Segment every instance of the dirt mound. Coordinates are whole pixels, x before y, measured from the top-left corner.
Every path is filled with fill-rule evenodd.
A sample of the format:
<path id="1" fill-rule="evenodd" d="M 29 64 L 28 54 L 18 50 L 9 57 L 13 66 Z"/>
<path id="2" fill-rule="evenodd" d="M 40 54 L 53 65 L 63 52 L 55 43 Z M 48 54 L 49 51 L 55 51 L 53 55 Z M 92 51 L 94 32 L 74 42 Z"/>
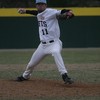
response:
<path id="1" fill-rule="evenodd" d="M 70 85 L 66 84 L 62 84 L 64 83 L 61 81 L 50 80 L 42 79 L 30 79 L 32 80 L 22 82 L 18 82 L 11 80 L 0 80 L 0 97 L 8 97 L 6 98 L 11 97 L 33 97 L 31 98 L 40 97 L 47 97 L 60 96 L 58 97 L 65 96 L 100 96 L 100 84 L 89 84 L 79 83 L 75 83 Z"/>

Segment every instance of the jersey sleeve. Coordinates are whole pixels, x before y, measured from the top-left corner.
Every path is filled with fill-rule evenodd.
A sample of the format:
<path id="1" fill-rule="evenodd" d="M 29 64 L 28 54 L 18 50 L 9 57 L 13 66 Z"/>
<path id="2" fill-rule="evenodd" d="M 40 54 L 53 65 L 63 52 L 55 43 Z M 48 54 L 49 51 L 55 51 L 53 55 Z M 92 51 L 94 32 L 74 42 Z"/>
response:
<path id="1" fill-rule="evenodd" d="M 59 16 L 61 12 L 61 10 L 52 9 L 49 13 L 50 13 L 52 19 L 53 18 L 57 18 L 57 16 Z"/>
<path id="2" fill-rule="evenodd" d="M 61 10 L 57 10 L 56 12 L 56 16 L 60 15 L 61 14 Z"/>
<path id="3" fill-rule="evenodd" d="M 36 10 L 26 10 L 26 14 L 31 14 L 36 16 L 38 13 L 38 11 Z"/>

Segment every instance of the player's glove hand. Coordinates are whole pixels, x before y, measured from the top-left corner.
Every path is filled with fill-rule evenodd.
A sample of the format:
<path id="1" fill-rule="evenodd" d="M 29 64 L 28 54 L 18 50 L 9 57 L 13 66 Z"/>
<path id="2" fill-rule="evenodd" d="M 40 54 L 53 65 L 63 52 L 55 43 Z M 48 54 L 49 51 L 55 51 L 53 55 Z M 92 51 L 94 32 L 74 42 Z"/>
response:
<path id="1" fill-rule="evenodd" d="M 66 11 L 66 15 L 67 19 L 74 17 L 74 15 L 72 11 L 70 9 L 67 13 Z"/>
<path id="2" fill-rule="evenodd" d="M 72 11 L 73 10 L 68 10 L 65 9 L 61 10 L 60 20 L 61 19 L 69 19 L 73 17 L 74 17 L 74 15 Z"/>
<path id="3" fill-rule="evenodd" d="M 26 12 L 26 10 L 22 8 L 20 8 L 19 10 L 18 8 L 18 13 L 23 14 L 27 13 Z"/>

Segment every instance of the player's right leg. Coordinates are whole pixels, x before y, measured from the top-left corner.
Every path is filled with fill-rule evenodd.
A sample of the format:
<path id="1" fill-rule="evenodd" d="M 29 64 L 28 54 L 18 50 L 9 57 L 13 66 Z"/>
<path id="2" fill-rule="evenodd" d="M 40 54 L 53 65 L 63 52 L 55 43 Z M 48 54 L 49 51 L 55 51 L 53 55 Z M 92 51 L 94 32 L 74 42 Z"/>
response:
<path id="1" fill-rule="evenodd" d="M 43 49 L 41 45 L 41 43 L 35 52 L 34 52 L 29 63 L 28 64 L 24 73 L 22 74 L 24 75 L 22 75 L 18 77 L 17 77 L 16 81 L 20 81 L 18 82 L 23 81 L 24 81 L 29 79 L 34 68 L 45 56 L 44 52 L 43 54 Z"/>

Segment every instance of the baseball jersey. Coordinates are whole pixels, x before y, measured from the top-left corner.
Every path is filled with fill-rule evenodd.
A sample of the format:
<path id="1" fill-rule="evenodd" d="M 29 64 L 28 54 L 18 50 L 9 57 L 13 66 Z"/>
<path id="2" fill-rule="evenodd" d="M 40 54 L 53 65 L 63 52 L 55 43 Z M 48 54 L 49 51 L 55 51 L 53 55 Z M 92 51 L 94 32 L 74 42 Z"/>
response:
<path id="1" fill-rule="evenodd" d="M 59 39 L 60 35 L 60 30 L 58 22 L 57 15 L 58 15 L 62 12 L 60 10 L 50 9 L 52 8 L 47 8 L 46 10 L 42 12 L 37 14 L 37 18 L 39 27 L 39 33 L 40 41 L 42 41 L 42 42 L 56 39 Z"/>

